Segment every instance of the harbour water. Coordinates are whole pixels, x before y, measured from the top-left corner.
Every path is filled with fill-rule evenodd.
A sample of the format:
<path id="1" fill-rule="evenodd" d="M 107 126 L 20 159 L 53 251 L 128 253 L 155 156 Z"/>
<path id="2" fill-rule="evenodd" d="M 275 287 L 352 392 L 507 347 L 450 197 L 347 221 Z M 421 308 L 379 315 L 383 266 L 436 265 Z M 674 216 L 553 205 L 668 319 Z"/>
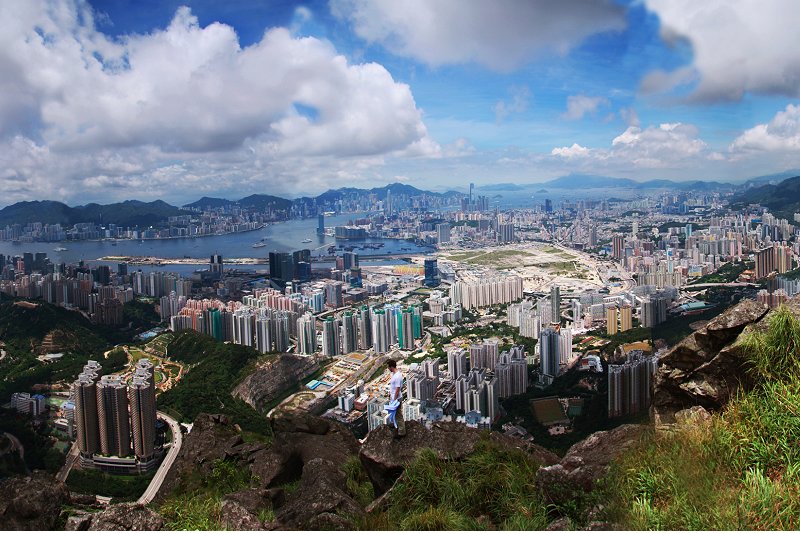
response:
<path id="1" fill-rule="evenodd" d="M 272 224 L 260 230 L 217 236 L 186 238 L 143 240 L 96 241 L 82 241 L 55 243 L 13 243 L 0 240 L 0 255 L 21 255 L 25 252 L 45 252 L 53 263 L 85 261 L 90 264 L 98 264 L 98 258 L 112 256 L 145 256 L 169 259 L 194 258 L 205 261 L 213 254 L 220 254 L 225 258 L 261 258 L 266 260 L 270 251 L 287 252 L 303 249 L 310 249 L 313 256 L 325 256 L 330 245 L 354 246 L 356 252 L 366 260 L 370 255 L 397 254 L 405 253 L 416 254 L 430 252 L 431 248 L 421 247 L 406 240 L 371 238 L 352 240 L 338 240 L 329 236 L 317 235 L 317 218 L 298 219 Z M 189 273 L 201 267 L 196 265 L 165 265 L 154 267 L 140 267 L 143 271 L 152 269 L 185 273 Z M 344 225 L 360 215 L 345 214 L 325 217 L 325 226 Z M 242 265 L 236 267 L 244 270 L 264 270 L 266 265 Z M 360 249 L 359 246 L 366 243 L 383 243 L 383 247 L 372 249 Z M 254 248 L 251 245 L 262 240 L 267 246 Z M 63 251 L 54 251 L 61 247 L 68 249 Z M 302 241 L 311 239 L 311 243 Z"/>

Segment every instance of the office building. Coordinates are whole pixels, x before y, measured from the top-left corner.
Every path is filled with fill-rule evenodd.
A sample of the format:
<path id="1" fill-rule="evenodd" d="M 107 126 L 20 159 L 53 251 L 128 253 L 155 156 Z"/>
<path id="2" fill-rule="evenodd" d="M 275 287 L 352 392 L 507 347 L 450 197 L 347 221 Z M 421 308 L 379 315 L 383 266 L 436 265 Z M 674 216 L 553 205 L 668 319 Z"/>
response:
<path id="1" fill-rule="evenodd" d="M 552 328 L 546 328 L 541 333 L 539 342 L 540 352 L 540 370 L 542 375 L 556 377 L 560 374 L 560 350 L 561 344 L 559 332 Z"/>
<path id="2" fill-rule="evenodd" d="M 425 286 L 430 287 L 435 287 L 439 285 L 439 276 L 437 263 L 437 259 L 424 259 L 424 282 Z"/>

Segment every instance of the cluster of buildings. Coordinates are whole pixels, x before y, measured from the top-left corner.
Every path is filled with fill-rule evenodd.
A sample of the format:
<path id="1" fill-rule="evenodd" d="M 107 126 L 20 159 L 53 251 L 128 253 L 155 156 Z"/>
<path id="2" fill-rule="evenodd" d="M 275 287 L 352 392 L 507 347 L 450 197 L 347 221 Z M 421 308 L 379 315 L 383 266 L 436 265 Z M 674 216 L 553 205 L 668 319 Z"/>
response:
<path id="1" fill-rule="evenodd" d="M 94 468 L 114 472 L 140 472 L 152 470 L 156 467 L 162 454 L 163 434 L 160 443 L 156 428 L 157 423 L 154 368 L 149 359 L 141 359 L 136 364 L 134 372 L 125 380 L 119 375 L 100 375 L 101 367 L 96 361 L 89 361 L 72 386 L 70 400 L 74 406 L 74 429 L 83 467 Z"/>
<path id="2" fill-rule="evenodd" d="M 658 366 L 658 355 L 642 349 L 631 349 L 624 352 L 624 363 L 608 366 L 608 417 L 613 418 L 637 414 L 649 409 L 650 405 L 653 378 Z"/>
<path id="3" fill-rule="evenodd" d="M 57 224 L 49 224 L 38 222 L 10 225 L 0 229 L 0 241 L 25 242 L 51 242 L 111 239 L 160 239 L 184 237 L 197 237 L 249 231 L 261 228 L 270 217 L 256 214 L 250 215 L 241 215 L 219 216 L 210 214 L 173 216 L 164 220 L 159 227 L 125 226 L 111 223 L 102 225 L 89 222 L 78 223 L 68 227 Z"/>
<path id="4" fill-rule="evenodd" d="M 11 406 L 16 412 L 34 417 L 41 415 L 46 410 L 46 401 L 44 396 L 40 394 L 36 394 L 32 395 L 27 392 L 18 392 L 11 395 Z"/>
<path id="5" fill-rule="evenodd" d="M 501 304 L 508 304 L 523 298 L 523 282 L 521 277 L 505 272 L 489 270 L 482 271 L 474 270 L 464 270 L 458 272 L 458 280 L 450 287 L 450 297 L 453 303 L 459 305 L 465 309 L 481 308 Z"/>

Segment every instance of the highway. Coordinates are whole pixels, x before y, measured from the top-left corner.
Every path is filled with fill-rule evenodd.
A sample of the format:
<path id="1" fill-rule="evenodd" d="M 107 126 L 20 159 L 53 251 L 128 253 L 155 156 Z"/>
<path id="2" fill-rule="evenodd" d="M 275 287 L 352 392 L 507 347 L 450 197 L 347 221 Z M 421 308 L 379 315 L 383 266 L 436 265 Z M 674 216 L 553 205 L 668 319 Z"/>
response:
<path id="1" fill-rule="evenodd" d="M 154 499 L 160 488 L 169 470 L 176 459 L 182 445 L 182 437 L 181 428 L 178 422 L 166 414 L 159 411 L 156 416 L 169 424 L 172 435 L 172 443 L 165 457 L 151 482 L 144 493 L 137 501 L 138 504 L 145 505 L 149 503 Z"/>
<path id="2" fill-rule="evenodd" d="M 68 476 L 71 469 L 74 465 L 78 458 L 79 454 L 79 450 L 77 440 L 73 442 L 73 443 L 66 457 L 66 460 L 64 465 L 56 476 L 56 479 L 61 482 L 65 482 Z"/>

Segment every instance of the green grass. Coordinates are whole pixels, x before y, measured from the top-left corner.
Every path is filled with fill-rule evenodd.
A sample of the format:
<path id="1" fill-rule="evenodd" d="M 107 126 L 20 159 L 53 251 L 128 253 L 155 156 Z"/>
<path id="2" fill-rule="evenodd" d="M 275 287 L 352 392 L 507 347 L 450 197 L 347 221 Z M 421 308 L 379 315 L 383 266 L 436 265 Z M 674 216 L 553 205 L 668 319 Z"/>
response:
<path id="1" fill-rule="evenodd" d="M 371 482 L 358 457 L 359 456 L 352 456 L 342 465 L 346 475 L 346 492 L 357 501 L 361 506 L 365 507 L 371 503 L 375 498 L 374 489 Z"/>
<path id="2" fill-rule="evenodd" d="M 752 332 L 739 340 L 750 373 L 756 384 L 753 390 L 740 393 L 721 413 L 714 416 L 709 427 L 689 426 L 670 434 L 653 435 L 615 465 L 606 481 L 606 493 L 610 502 L 610 517 L 628 529 L 727 529 L 782 530 L 800 528 L 800 366 L 797 356 L 800 345 L 800 320 L 784 307 L 769 316 L 767 330 Z"/>
<path id="3" fill-rule="evenodd" d="M 390 496 L 385 518 L 379 513 L 364 518 L 361 527 L 388 523 L 392 529 L 412 530 L 521 529 L 543 529 L 549 522 L 545 506 L 535 487 L 535 475 L 538 465 L 522 452 L 504 450 L 487 439 L 479 443 L 475 452 L 461 461 L 441 461 L 431 449 L 423 449 L 406 470 Z"/>
<path id="4" fill-rule="evenodd" d="M 181 479 L 177 488 L 158 509 L 165 521 L 165 530 L 223 530 L 220 512 L 223 496 L 249 486 L 254 481 L 247 470 L 230 461 L 216 460 L 210 475 L 203 477 L 197 471 Z"/>

